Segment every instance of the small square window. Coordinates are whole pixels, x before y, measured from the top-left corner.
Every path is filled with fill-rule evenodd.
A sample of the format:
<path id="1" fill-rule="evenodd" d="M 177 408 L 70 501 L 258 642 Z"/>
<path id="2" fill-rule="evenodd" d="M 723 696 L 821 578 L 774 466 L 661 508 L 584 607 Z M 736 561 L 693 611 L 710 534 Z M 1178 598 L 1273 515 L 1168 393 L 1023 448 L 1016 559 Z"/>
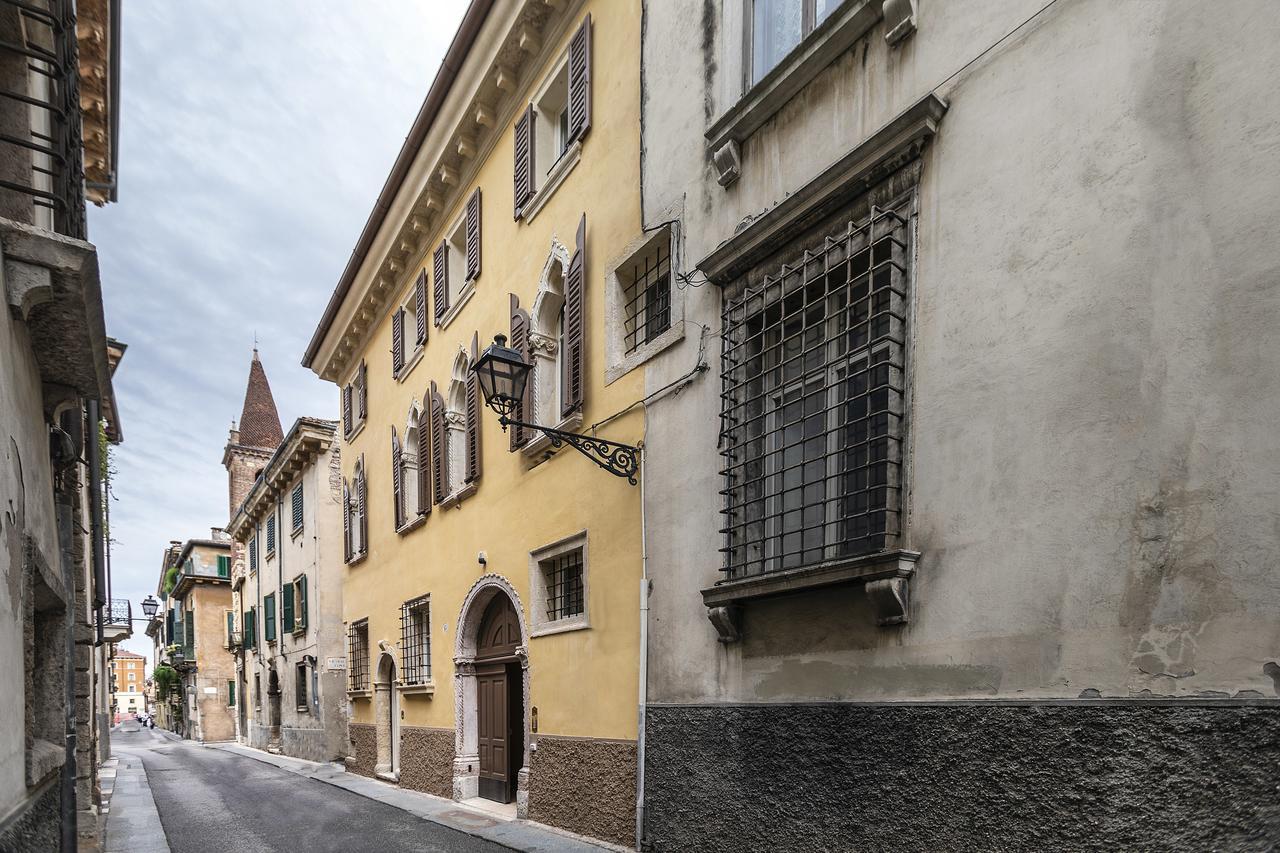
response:
<path id="1" fill-rule="evenodd" d="M 431 679 L 430 636 L 430 596 L 423 596 L 402 604 L 401 616 L 402 630 L 402 647 L 404 656 L 403 683 L 407 685 L 420 685 L 428 683 Z"/>
<path id="2" fill-rule="evenodd" d="M 606 274 L 605 313 L 608 326 L 606 337 L 606 382 L 611 382 L 683 339 L 683 291 L 677 288 L 679 278 L 678 245 L 678 225 L 673 221 L 638 236 L 608 265 Z M 663 211 L 675 218 L 679 211 Z"/>
<path id="3" fill-rule="evenodd" d="M 584 603 L 583 567 L 582 552 L 579 548 L 568 553 L 543 562 L 541 566 L 545 578 L 546 592 L 545 608 L 548 622 L 583 614 L 585 610 Z"/>
<path id="4" fill-rule="evenodd" d="M 624 310 L 624 349 L 628 355 L 635 352 L 641 345 L 654 341 L 671 327 L 671 270 L 670 239 L 654 240 L 618 270 L 619 284 L 623 287 Z"/>
<path id="5" fill-rule="evenodd" d="M 350 623 L 348 630 L 348 668 L 349 688 L 351 692 L 369 690 L 370 665 L 369 656 L 369 635 L 367 618 Z"/>
<path id="6" fill-rule="evenodd" d="M 583 532 L 531 553 L 531 583 L 534 601 L 531 614 L 533 635 L 588 628 L 587 536 Z"/>

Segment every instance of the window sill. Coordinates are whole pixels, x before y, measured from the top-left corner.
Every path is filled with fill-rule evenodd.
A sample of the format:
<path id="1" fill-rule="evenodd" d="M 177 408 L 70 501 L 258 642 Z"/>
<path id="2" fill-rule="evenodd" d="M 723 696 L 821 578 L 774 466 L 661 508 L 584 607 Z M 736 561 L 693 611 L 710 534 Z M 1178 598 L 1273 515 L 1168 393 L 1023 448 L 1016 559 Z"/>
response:
<path id="1" fill-rule="evenodd" d="M 293 530 L 290 533 L 291 540 L 296 540 L 304 531 L 304 527 L 300 527 Z"/>
<path id="2" fill-rule="evenodd" d="M 420 527 L 426 522 L 427 517 L 424 513 L 423 515 L 417 515 L 410 521 L 398 527 L 396 532 L 400 535 L 404 535 Z"/>
<path id="3" fill-rule="evenodd" d="M 741 606 L 750 601 L 838 585 L 862 583 L 875 612 L 877 625 L 893 625 L 908 622 L 908 580 L 914 573 L 918 552 L 895 549 L 852 558 L 832 561 L 810 566 L 721 581 L 713 586 L 702 590 L 703 602 L 708 609 L 708 617 L 716 628 L 721 642 L 734 642 L 741 639 Z"/>
<path id="4" fill-rule="evenodd" d="M 347 695 L 349 699 L 361 699 L 370 698 L 373 692 L 369 689 L 359 689 L 357 690 L 347 690 Z"/>
<path id="5" fill-rule="evenodd" d="M 345 443 L 349 443 L 355 439 L 362 431 L 367 422 L 367 418 L 362 418 L 355 423 L 349 433 L 344 435 L 343 440 Z"/>
<path id="6" fill-rule="evenodd" d="M 415 351 L 409 358 L 397 373 L 395 373 L 394 378 L 398 383 L 402 383 L 417 364 L 421 361 L 426 346 L 422 344 L 415 344 Z"/>
<path id="7" fill-rule="evenodd" d="M 400 693 L 404 695 L 432 695 L 435 691 L 435 686 L 434 681 L 429 681 L 422 684 L 405 685 L 401 685 L 397 688 Z"/>
<path id="8" fill-rule="evenodd" d="M 781 61 L 718 118 L 705 133 L 718 181 L 724 187 L 730 186 L 741 174 L 741 147 L 752 134 L 772 118 L 824 70 L 868 32 L 884 17 L 885 8 L 904 5 L 894 0 L 855 0 L 833 14 L 820 24 Z M 893 26 L 895 43 L 910 33 Z"/>
<path id="9" fill-rule="evenodd" d="M 465 485 L 456 491 L 444 498 L 439 504 L 441 509 L 448 509 L 458 505 L 466 498 L 475 493 L 477 489 L 477 485 L 473 482 Z"/>
<path id="10" fill-rule="evenodd" d="M 307 630 L 306 626 L 301 627 L 292 631 L 292 636 L 295 638 L 305 635 Z"/>
<path id="11" fill-rule="evenodd" d="M 357 565 L 367 557 L 367 552 L 360 552 L 352 556 L 352 558 L 346 562 L 346 565 L 351 566 Z"/>
<path id="12" fill-rule="evenodd" d="M 579 616 L 569 617 L 535 626 L 530 632 L 530 637 L 540 637 L 588 629 L 590 625 L 585 613 Z"/>
<path id="13" fill-rule="evenodd" d="M 684 339 L 684 324 L 682 320 L 665 331 L 653 340 L 641 345 L 631 353 L 624 356 L 616 363 L 606 367 L 605 382 L 607 386 L 668 348 Z"/>
<path id="14" fill-rule="evenodd" d="M 541 186 L 526 203 L 522 213 L 522 219 L 527 224 L 531 223 L 536 214 L 540 211 L 580 160 L 581 156 L 582 140 L 580 139 L 570 145 L 548 172 Z"/>
<path id="15" fill-rule="evenodd" d="M 551 438 L 544 433 L 535 430 L 536 436 L 529 441 L 521 448 L 521 452 L 530 458 L 541 456 L 545 454 L 548 458 L 559 450 L 551 447 Z M 579 409 L 565 419 L 556 424 L 553 428 L 563 431 L 575 432 L 582 426 L 582 414 Z"/>
<path id="16" fill-rule="evenodd" d="M 475 290 L 475 280 L 473 279 L 465 283 L 456 300 L 446 312 L 437 325 L 443 331 L 461 311 L 474 294 Z"/>

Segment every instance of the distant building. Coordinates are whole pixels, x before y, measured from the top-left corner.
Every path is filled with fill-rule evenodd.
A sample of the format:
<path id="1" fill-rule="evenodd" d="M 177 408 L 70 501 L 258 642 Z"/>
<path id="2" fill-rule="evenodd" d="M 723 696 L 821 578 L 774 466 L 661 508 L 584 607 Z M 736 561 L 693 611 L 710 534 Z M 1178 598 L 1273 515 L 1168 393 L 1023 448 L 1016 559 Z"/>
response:
<path id="1" fill-rule="evenodd" d="M 345 636 L 342 620 L 342 587 L 344 578 L 341 473 L 335 422 L 302 417 L 296 421 L 233 515 L 228 531 L 247 558 L 246 570 L 235 575 L 242 701 L 237 714 L 240 740 L 252 746 L 316 761 L 341 761 L 348 753 Z"/>
<path id="2" fill-rule="evenodd" d="M 145 694 L 146 672 L 146 657 L 117 647 L 111 658 L 111 708 L 117 719 L 126 718 L 130 715 L 142 713 L 148 709 Z"/>

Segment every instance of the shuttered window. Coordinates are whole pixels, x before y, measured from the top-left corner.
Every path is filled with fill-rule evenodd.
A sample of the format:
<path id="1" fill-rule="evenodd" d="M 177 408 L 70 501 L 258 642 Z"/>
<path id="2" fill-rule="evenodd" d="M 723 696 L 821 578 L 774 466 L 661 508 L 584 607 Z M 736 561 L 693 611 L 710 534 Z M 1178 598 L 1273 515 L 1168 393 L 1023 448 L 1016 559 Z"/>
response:
<path id="1" fill-rule="evenodd" d="M 266 595 L 263 600 L 264 612 L 264 637 L 267 642 L 274 642 L 276 638 L 276 622 L 275 593 Z"/>
<path id="2" fill-rule="evenodd" d="M 353 557 L 351 505 L 351 496 L 349 482 L 344 478 L 343 483 L 342 504 L 343 530 L 344 561 L 350 563 Z"/>
<path id="3" fill-rule="evenodd" d="M 418 515 L 424 516 L 430 513 L 432 504 L 431 493 L 431 435 L 429 411 L 430 407 L 430 400 L 428 395 L 423 413 L 419 417 L 417 429 L 417 469 Z"/>
<path id="4" fill-rule="evenodd" d="M 228 706 L 233 707 L 236 705 L 236 699 L 235 684 L 234 680 L 228 680 L 227 683 Z"/>
<path id="5" fill-rule="evenodd" d="M 434 321 L 437 326 L 441 324 L 449 308 L 448 265 L 448 245 L 443 239 L 433 253 L 433 275 L 434 279 L 433 294 L 435 301 L 435 308 Z"/>
<path id="6" fill-rule="evenodd" d="M 269 560 L 276 550 L 276 517 L 273 509 L 273 513 L 266 518 L 266 555 Z"/>
<path id="7" fill-rule="evenodd" d="M 359 422 L 363 422 L 367 415 L 368 392 L 367 375 L 367 368 L 366 364 L 363 360 L 358 368 L 356 382 L 357 413 Z"/>
<path id="8" fill-rule="evenodd" d="M 585 333 L 584 311 L 585 293 L 584 259 L 586 248 L 586 217 L 583 213 L 577 230 L 576 247 L 565 276 L 564 335 L 564 351 L 561 358 L 562 379 L 561 386 L 561 415 L 567 417 L 581 409 L 584 403 Z"/>
<path id="9" fill-rule="evenodd" d="M 447 497 L 449 490 L 447 471 L 448 453 L 446 443 L 445 410 L 443 400 L 440 396 L 435 381 L 430 384 L 430 393 L 428 398 L 432 453 L 431 457 L 432 465 L 433 502 L 439 504 Z"/>
<path id="10" fill-rule="evenodd" d="M 344 437 L 349 437 L 353 427 L 353 412 L 352 408 L 353 398 L 353 385 L 349 383 L 343 387 L 341 394 L 341 403 Z"/>
<path id="11" fill-rule="evenodd" d="M 226 611 L 226 644 L 229 648 L 233 644 L 235 631 L 234 611 Z"/>
<path id="12" fill-rule="evenodd" d="M 405 311 L 401 307 L 392 316 L 392 358 L 393 374 L 398 376 L 405 365 L 404 336 Z"/>
<path id="13" fill-rule="evenodd" d="M 482 471 L 481 440 L 481 407 L 477 373 L 468 369 L 466 382 L 465 405 L 466 455 L 464 480 L 468 483 L 474 483 L 480 479 Z M 478 333 L 475 333 L 471 346 L 471 364 L 475 364 L 478 358 Z"/>
<path id="14" fill-rule="evenodd" d="M 290 584 L 284 588 L 281 603 L 281 619 L 284 633 L 289 633 L 295 630 L 294 610 L 295 606 L 294 589 Z"/>
<path id="15" fill-rule="evenodd" d="M 569 70 L 568 124 L 570 141 L 575 141 L 585 136 L 590 129 L 592 108 L 591 97 L 591 18 L 589 13 L 570 41 L 568 62 Z"/>
<path id="16" fill-rule="evenodd" d="M 227 555 L 218 555 L 216 559 L 217 569 L 217 574 L 219 578 L 229 578 L 230 572 L 230 566 L 231 558 Z"/>
<path id="17" fill-rule="evenodd" d="M 423 345 L 428 339 L 428 315 L 427 276 L 424 269 L 419 274 L 415 282 L 414 298 L 415 304 L 416 344 Z"/>
<path id="18" fill-rule="evenodd" d="M 250 570 L 256 572 L 258 568 L 258 544 L 256 536 L 248 542 L 249 562 L 249 566 Z"/>
<path id="19" fill-rule="evenodd" d="M 302 531 L 304 524 L 304 498 L 303 483 L 299 482 L 292 491 L 291 498 L 291 528 L 293 533 L 297 533 Z"/>
<path id="20" fill-rule="evenodd" d="M 481 189 L 476 187 L 467 201 L 465 219 L 465 239 L 466 279 L 471 282 L 478 278 L 481 268 Z"/>
<path id="21" fill-rule="evenodd" d="M 403 453 L 395 427 L 391 426 L 391 452 L 393 515 L 396 529 L 400 528 L 405 524 L 403 477 Z"/>
<path id="22" fill-rule="evenodd" d="M 298 576 L 293 585 L 296 599 L 295 612 L 296 629 L 301 630 L 308 628 L 308 593 L 307 576 Z"/>
<path id="23" fill-rule="evenodd" d="M 514 217 L 517 221 L 523 217 L 525 206 L 535 192 L 535 117 L 533 104 L 529 104 L 527 108 L 516 121 L 514 132 Z"/>
<path id="24" fill-rule="evenodd" d="M 518 297 L 514 294 L 510 294 L 510 311 L 509 346 L 519 352 L 527 364 L 533 364 L 529 343 L 530 319 L 528 313 L 521 308 Z M 527 380 L 522 401 L 515 408 L 511 417 L 518 421 L 527 421 L 531 406 L 533 389 L 535 384 L 532 369 Z M 524 446 L 531 438 L 526 429 L 514 424 L 510 427 L 510 449 L 514 451 Z"/>
<path id="25" fill-rule="evenodd" d="M 357 504 L 359 540 L 359 553 L 367 553 L 368 543 L 368 524 L 367 509 L 368 505 L 367 494 L 367 478 L 365 473 L 362 454 L 357 474 Z"/>
<path id="26" fill-rule="evenodd" d="M 245 649 L 252 649 L 256 648 L 256 611 L 254 607 L 250 607 L 243 615 L 243 645 Z"/>

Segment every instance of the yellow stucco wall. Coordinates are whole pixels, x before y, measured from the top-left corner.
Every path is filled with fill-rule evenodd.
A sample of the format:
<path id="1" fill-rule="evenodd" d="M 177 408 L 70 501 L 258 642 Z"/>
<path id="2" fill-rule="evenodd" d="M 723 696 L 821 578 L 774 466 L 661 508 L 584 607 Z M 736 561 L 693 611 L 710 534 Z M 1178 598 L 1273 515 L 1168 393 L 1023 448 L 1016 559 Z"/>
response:
<path id="1" fill-rule="evenodd" d="M 641 235 L 639 188 L 639 3 L 602 0 L 585 4 L 558 41 L 562 49 L 587 12 L 593 19 L 592 128 L 583 142 L 581 160 L 530 224 L 513 221 L 513 114 L 474 178 L 465 184 L 424 245 L 437 246 L 444 228 L 456 221 L 474 185 L 482 187 L 482 271 L 473 297 L 445 329 L 432 326 L 423 358 L 400 383 L 391 377 L 391 315 L 384 316 L 353 365 L 363 357 L 368 366 L 368 421 L 342 453 L 344 475 L 350 479 L 357 457 L 364 456 L 368 480 L 370 549 L 367 559 L 347 569 L 343 609 L 347 621 L 369 618 L 370 672 L 376 675 L 379 641 L 400 642 L 400 603 L 429 592 L 434 696 L 408 695 L 402 701 L 405 725 L 454 728 L 453 658 L 462 600 L 484 573 L 502 574 L 520 595 L 526 626 L 530 623 L 530 552 L 586 529 L 589 629 L 533 638 L 529 643 L 530 703 L 538 709 L 538 733 L 630 739 L 636 735 L 641 527 L 639 488 L 601 470 L 569 447 L 532 468 L 522 453 L 513 454 L 493 412 L 482 410 L 483 475 L 476 493 L 451 510 L 434 508 L 426 524 L 402 536 L 394 530 L 390 456 L 391 424 L 402 438 L 411 400 L 422 401 L 433 379 L 446 399 L 454 356 L 479 332 L 481 349 L 509 327 L 509 293 L 516 292 L 524 309 L 531 310 L 554 235 L 572 252 L 579 218 L 586 213 L 587 245 L 585 268 L 586 396 L 583 424 L 592 424 L 643 397 L 643 367 L 605 387 L 605 278 L 607 263 Z M 633 444 L 642 440 L 643 415 L 637 410 L 603 427 L 599 436 Z M 549 65 L 522 75 L 516 103 L 526 103 L 555 67 L 554 57 Z M 392 307 L 407 299 L 418 271 L 431 263 L 429 253 L 405 272 Z M 353 723 L 373 722 L 371 701 L 355 701 Z M 487 567 L 477 564 L 480 551 L 487 553 Z"/>

